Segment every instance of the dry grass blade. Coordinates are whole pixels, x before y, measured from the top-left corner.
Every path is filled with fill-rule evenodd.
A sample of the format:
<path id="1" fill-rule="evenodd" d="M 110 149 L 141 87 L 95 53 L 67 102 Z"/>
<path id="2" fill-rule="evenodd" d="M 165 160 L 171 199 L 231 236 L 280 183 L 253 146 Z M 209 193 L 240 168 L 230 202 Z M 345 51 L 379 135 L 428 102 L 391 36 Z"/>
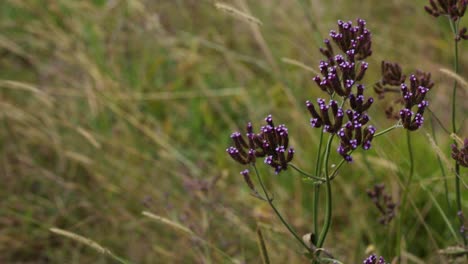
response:
<path id="1" fill-rule="evenodd" d="M 133 126 L 139 130 L 158 145 L 169 152 L 177 160 L 189 168 L 196 176 L 201 175 L 200 169 L 188 158 L 181 152 L 172 146 L 169 139 L 165 134 L 161 133 L 157 134 L 149 127 L 142 124 L 138 118 L 139 116 L 132 115 L 118 107 L 118 106 L 109 101 L 106 101 L 107 107 L 111 110 L 117 115 L 124 119 Z"/>
<path id="2" fill-rule="evenodd" d="M 450 70 L 443 68 L 441 68 L 440 71 L 447 76 L 455 80 L 459 83 L 460 83 L 463 88 L 467 91 L 468 91 L 468 82 L 462 77 L 456 73 Z"/>
<path id="3" fill-rule="evenodd" d="M 7 37 L 0 35 L 0 47 L 1 47 L 23 58 L 25 58 L 32 63 L 36 63 L 35 59 L 30 55 L 26 52 L 25 52 L 23 48 L 16 43 L 7 38 Z"/>
<path id="4" fill-rule="evenodd" d="M 220 90 L 211 89 L 206 91 L 206 93 L 202 93 L 197 91 L 191 91 L 169 92 L 164 92 L 142 93 L 123 93 L 115 95 L 114 99 L 124 101 L 124 100 L 147 101 L 156 101 L 167 100 L 186 99 L 201 98 L 222 97 L 226 97 L 240 95 L 244 92 L 244 88 L 225 88 Z"/>
<path id="5" fill-rule="evenodd" d="M 281 61 L 287 64 L 293 65 L 299 67 L 303 69 L 311 72 L 317 75 L 320 75 L 320 73 L 311 67 L 299 61 L 292 59 L 283 57 L 282 59 L 281 57 Z"/>
<path id="6" fill-rule="evenodd" d="M 100 149 L 101 147 L 100 143 L 99 143 L 91 133 L 91 132 L 88 131 L 81 127 L 77 127 L 76 130 L 76 131 L 86 139 L 87 139 L 89 143 L 95 147 L 96 149 Z"/>
<path id="7" fill-rule="evenodd" d="M 253 23 L 258 25 L 262 25 L 262 22 L 258 19 L 252 16 L 233 7 L 223 3 L 215 3 L 215 6 L 217 9 L 227 13 L 249 23 Z"/>
<path id="8" fill-rule="evenodd" d="M 439 148 L 434 139 L 429 133 L 426 133 L 426 135 L 429 140 L 430 144 L 433 149 L 443 162 L 447 168 L 452 169 L 453 169 L 453 167 L 452 165 L 444 154 L 442 150 Z"/>
<path id="9" fill-rule="evenodd" d="M 64 154 L 66 157 L 74 161 L 84 165 L 88 165 L 88 166 L 93 164 L 93 160 L 90 158 L 82 154 L 76 152 L 70 151 L 65 151 Z"/>
<path id="10" fill-rule="evenodd" d="M 190 235 L 195 235 L 191 230 L 186 227 L 182 226 L 182 225 L 171 220 L 149 212 L 145 211 L 142 212 L 143 215 L 159 222 L 163 224 L 171 227 L 175 229 L 183 232 Z"/>
<path id="11" fill-rule="evenodd" d="M 411 252 L 403 251 L 402 254 L 402 256 L 406 258 L 412 262 L 416 264 L 424 264 L 425 262 L 416 256 L 410 253 Z"/>
<path id="12" fill-rule="evenodd" d="M 451 169 L 449 170 L 454 170 L 454 168 L 450 161 L 447 158 L 443 153 L 442 151 L 437 145 L 435 141 L 429 133 L 425 133 L 428 138 L 432 147 L 437 154 L 443 162 L 447 168 Z M 468 189 L 468 184 L 461 178 L 463 177 L 459 177 L 460 180 L 464 187 Z M 455 139 L 456 139 L 456 135 L 452 133 L 451 137 Z"/>
<path id="13" fill-rule="evenodd" d="M 451 138 L 455 140 L 459 145 L 463 145 L 464 143 L 463 141 L 457 134 L 453 133 L 449 136 L 451 136 Z"/>
<path id="14" fill-rule="evenodd" d="M 211 243 L 205 240 L 197 235 L 192 231 L 188 228 L 178 223 L 171 220 L 149 212 L 143 210 L 142 214 L 147 217 L 153 220 L 155 220 L 167 226 L 169 226 L 184 233 L 188 235 L 190 235 L 214 250 L 224 257 L 226 259 L 233 263 L 241 263 L 241 262 L 235 259 L 234 259 L 223 251 Z"/>
<path id="15" fill-rule="evenodd" d="M 96 242 L 92 240 L 82 236 L 62 229 L 56 228 L 50 228 L 49 230 L 53 233 L 69 238 L 89 247 L 95 250 L 100 253 L 111 257 L 119 262 L 124 264 L 128 264 L 129 262 L 120 258 L 112 253 L 110 250 L 100 245 Z"/>
<path id="16" fill-rule="evenodd" d="M 27 91 L 32 93 L 33 94 L 42 102 L 47 106 L 50 107 L 52 106 L 52 102 L 50 97 L 45 93 L 39 89 L 32 85 L 27 83 L 8 80 L 0 80 L 0 87 L 9 88 L 9 89 Z"/>

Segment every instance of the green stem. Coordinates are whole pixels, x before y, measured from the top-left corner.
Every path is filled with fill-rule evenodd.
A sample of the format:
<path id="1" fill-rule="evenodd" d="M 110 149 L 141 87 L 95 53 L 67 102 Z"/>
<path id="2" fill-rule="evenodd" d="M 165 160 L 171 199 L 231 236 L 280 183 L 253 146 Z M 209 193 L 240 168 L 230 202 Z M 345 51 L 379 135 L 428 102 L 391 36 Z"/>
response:
<path id="1" fill-rule="evenodd" d="M 456 133 L 456 102 L 457 86 L 457 82 L 455 79 L 454 81 L 452 93 L 452 129 L 453 133 Z M 459 72 L 459 64 L 458 45 L 458 41 L 454 40 L 454 69 L 456 74 L 460 73 Z M 458 31 L 458 22 L 456 23 L 449 19 L 452 31 L 453 31 L 454 36 L 456 36 Z"/>
<path id="2" fill-rule="evenodd" d="M 414 173 L 414 160 L 413 151 L 412 147 L 410 133 L 411 133 L 408 129 L 406 132 L 407 143 L 409 158 L 410 168 L 408 177 L 405 183 L 404 184 L 404 191 L 401 204 L 401 211 L 398 222 L 397 229 L 397 235 L 395 243 L 396 243 L 395 249 L 396 251 L 396 255 L 400 257 L 400 245 L 402 233 L 402 225 L 405 208 L 407 196 L 409 192 L 410 188 L 410 184 L 411 184 Z"/>
<path id="3" fill-rule="evenodd" d="M 399 121 L 398 123 L 374 135 L 374 138 L 377 137 L 381 136 L 397 128 L 403 127 L 402 126 Z M 330 180 L 333 180 L 336 176 L 338 171 L 345 162 L 345 159 L 342 159 L 338 164 L 335 169 L 331 174 L 330 176 Z M 354 150 L 349 151 L 349 155 L 351 155 Z M 320 179 L 324 180 L 323 178 Z"/>
<path id="4" fill-rule="evenodd" d="M 324 179 L 316 176 L 306 172 L 301 169 L 292 163 L 289 163 L 289 167 L 290 166 L 295 170 L 302 174 L 303 175 L 307 177 L 318 181 L 323 182 L 326 180 Z"/>
<path id="5" fill-rule="evenodd" d="M 400 120 L 398 123 L 380 132 L 375 134 L 373 138 L 381 136 L 397 128 L 403 127 L 402 126 L 400 122 Z"/>
<path id="6" fill-rule="evenodd" d="M 412 147 L 410 133 L 411 133 L 408 129 L 407 132 L 407 144 L 410 162 L 410 167 L 409 176 L 406 185 L 407 189 L 409 189 L 408 187 L 412 180 L 414 172 L 414 159 Z M 404 192 L 407 193 L 407 191 Z"/>
<path id="7" fill-rule="evenodd" d="M 317 242 L 318 232 L 319 227 L 318 226 L 318 210 L 320 189 L 320 185 L 315 185 L 314 187 L 313 208 L 313 215 L 314 235 L 314 244 L 318 243 Z M 321 152 L 323 141 L 323 134 L 324 134 L 323 130 L 321 130 L 320 135 L 319 145 L 317 153 L 317 157 L 316 161 L 315 172 L 316 175 L 319 175 L 320 168 L 320 164 Z"/>
<path id="8" fill-rule="evenodd" d="M 334 134 L 332 134 L 329 138 L 326 147 L 324 161 L 324 165 L 326 181 L 326 207 L 324 225 L 321 232 L 317 243 L 317 247 L 319 248 L 323 245 L 327 235 L 329 228 L 331 224 L 332 210 L 332 196 L 331 185 L 330 181 L 328 164 L 331 146 L 331 144 L 333 140 Z"/>
<path id="9" fill-rule="evenodd" d="M 460 169 L 459 165 L 455 160 L 455 180 L 456 196 L 457 210 L 462 212 L 461 192 L 460 187 L 461 189 L 459 175 Z M 457 132 L 456 125 L 456 104 L 457 84 L 458 84 L 456 80 L 454 80 L 452 95 L 452 132 L 455 133 Z M 456 74 L 459 74 L 459 51 L 458 42 L 456 39 L 454 42 L 454 69 Z M 455 22 L 449 18 L 449 22 L 454 36 L 456 37 L 458 33 L 460 18 Z M 468 243 L 465 235 L 462 234 L 465 247 Z M 457 144 L 456 140 L 454 140 L 454 144 Z M 461 222 L 460 225 L 464 225 Z"/>
<path id="10" fill-rule="evenodd" d="M 312 249 L 308 247 L 305 243 L 299 236 L 286 221 L 273 203 L 273 200 L 269 195 L 257 169 L 255 165 L 251 165 L 253 167 L 259 183 L 265 196 L 268 203 L 282 223 L 295 238 L 297 241 L 311 253 L 313 254 L 314 253 Z"/>
<path id="11" fill-rule="evenodd" d="M 313 219 L 314 235 L 313 240 L 314 246 L 317 242 L 318 232 L 319 227 L 318 226 L 318 209 L 319 199 L 320 185 L 315 185 L 314 188 L 313 207 Z"/>
<path id="12" fill-rule="evenodd" d="M 458 212 L 463 212 L 462 207 L 461 195 L 460 177 L 460 167 L 458 163 L 456 163 L 455 169 L 456 179 L 455 184 L 456 182 L 456 190 L 457 208 Z M 463 233 L 461 233 L 462 237 L 465 247 L 466 247 L 468 243 L 466 235 Z M 460 222 L 460 226 L 463 226 L 464 224 L 461 218 L 459 218 Z"/>
<path id="13" fill-rule="evenodd" d="M 343 159 L 342 159 L 336 167 L 334 171 L 332 173 L 330 177 L 330 181 L 334 179 L 336 177 L 337 173 L 340 168 L 345 162 L 347 160 Z M 354 150 L 352 150 L 347 154 L 351 155 Z"/>

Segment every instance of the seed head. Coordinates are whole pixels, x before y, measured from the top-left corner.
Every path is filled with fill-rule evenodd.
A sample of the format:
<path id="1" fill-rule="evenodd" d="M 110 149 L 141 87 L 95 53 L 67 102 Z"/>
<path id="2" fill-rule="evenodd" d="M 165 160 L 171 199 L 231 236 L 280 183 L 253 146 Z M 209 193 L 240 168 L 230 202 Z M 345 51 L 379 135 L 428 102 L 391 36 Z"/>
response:
<path id="1" fill-rule="evenodd" d="M 398 63 L 394 63 L 385 61 L 382 61 L 381 66 L 381 71 L 382 77 L 381 84 L 384 85 L 398 86 L 405 82 L 406 76 L 402 73 L 402 69 L 400 65 Z"/>
<path id="2" fill-rule="evenodd" d="M 396 211 L 397 204 L 393 200 L 391 196 L 384 191 L 386 185 L 382 184 L 377 184 L 371 189 L 367 190 L 368 195 L 381 213 L 383 215 L 379 218 L 379 222 L 384 225 L 386 225 L 394 218 Z"/>
<path id="3" fill-rule="evenodd" d="M 467 29 L 468 28 L 464 27 L 460 29 L 455 38 L 456 41 L 459 41 L 463 39 L 463 40 L 467 40 L 468 38 Z"/>
<path id="4" fill-rule="evenodd" d="M 454 144 L 450 147 L 452 147 L 452 151 L 451 155 L 454 160 L 461 166 L 466 167 L 468 167 L 468 139 L 467 137 L 464 141 L 464 145 L 459 148 Z"/>
<path id="5" fill-rule="evenodd" d="M 449 16 L 452 21 L 456 21 L 460 18 L 464 16 L 466 9 L 468 5 L 468 0 L 430 0 L 429 3 L 430 5 L 424 7 L 427 13 L 435 17 L 443 15 Z"/>

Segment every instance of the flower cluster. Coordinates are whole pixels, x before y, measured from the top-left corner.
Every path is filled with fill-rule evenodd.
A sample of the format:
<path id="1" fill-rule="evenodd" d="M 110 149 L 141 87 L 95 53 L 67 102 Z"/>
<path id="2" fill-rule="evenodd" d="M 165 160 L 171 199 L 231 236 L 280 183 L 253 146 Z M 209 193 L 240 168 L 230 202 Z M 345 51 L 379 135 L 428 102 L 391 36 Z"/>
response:
<path id="1" fill-rule="evenodd" d="M 364 150 L 368 150 L 371 146 L 371 142 L 374 136 L 376 129 L 371 125 L 363 129 L 362 127 L 365 122 L 362 117 L 360 117 L 353 121 L 348 121 L 344 127 L 337 133 L 340 138 L 340 144 L 337 150 L 338 152 L 346 161 L 351 162 L 352 159 L 349 153 L 356 148 L 361 145 Z"/>
<path id="2" fill-rule="evenodd" d="M 380 223 L 386 225 L 394 218 L 397 205 L 393 200 L 391 196 L 384 191 L 385 187 L 384 184 L 376 184 L 373 189 L 367 191 L 368 196 L 372 199 L 373 202 L 381 213 L 382 213 L 382 217 L 378 218 Z"/>
<path id="3" fill-rule="evenodd" d="M 359 84 L 358 86 L 357 84 L 357 90 L 356 94 L 351 94 L 349 95 L 350 105 L 353 110 L 357 113 L 362 114 L 366 112 L 370 107 L 374 101 L 375 100 L 371 97 L 370 97 L 366 100 L 363 93 L 364 93 L 364 89 L 365 89 L 363 85 Z"/>
<path id="4" fill-rule="evenodd" d="M 338 32 L 334 30 L 331 30 L 329 35 L 342 52 L 346 53 L 351 61 L 358 60 L 362 60 L 368 57 L 372 54 L 371 45 L 371 35 L 370 31 L 366 28 L 366 24 L 365 20 L 361 19 L 357 19 L 357 26 L 353 26 L 351 21 L 345 22 L 338 20 Z"/>
<path id="5" fill-rule="evenodd" d="M 437 4 L 434 0 L 430 0 L 430 6 L 425 6 L 425 10 L 432 16 L 437 17 L 443 15 L 447 16 L 454 22 L 458 20 L 463 17 L 467 8 L 468 4 L 468 0 L 437 0 Z M 468 40 L 467 28 L 463 26 L 456 34 L 455 41 L 460 41 L 461 39 Z"/>
<path id="6" fill-rule="evenodd" d="M 323 130 L 324 132 L 335 133 L 341 128 L 344 114 L 343 109 L 339 107 L 337 102 L 331 99 L 328 105 L 327 105 L 324 99 L 320 98 L 317 101 L 319 107 L 320 113 L 316 112 L 314 105 L 310 101 L 306 101 L 306 105 L 312 117 L 310 121 L 311 126 L 318 128 L 322 126 L 324 127 Z M 333 124 L 329 115 L 329 109 L 331 109 L 332 114 L 333 118 Z"/>
<path id="7" fill-rule="evenodd" d="M 434 84 L 431 80 L 431 74 L 420 71 L 418 71 L 409 77 L 410 83 L 409 87 L 405 83 L 401 84 L 401 90 L 403 97 L 404 107 L 399 113 L 402 121 L 403 127 L 411 131 L 416 130 L 422 126 L 424 120 L 423 115 L 425 109 L 428 105 L 428 101 L 424 100 L 427 93 L 433 86 Z M 417 105 L 417 110 L 416 114 L 412 112 L 412 108 Z"/>
<path id="8" fill-rule="evenodd" d="M 349 153 L 361 145 L 366 150 L 370 148 L 372 139 L 375 132 L 375 128 L 371 126 L 363 127 L 370 120 L 366 112 L 375 100 L 371 97 L 367 98 L 364 96 L 365 86 L 359 83 L 363 79 L 369 64 L 362 60 L 372 55 L 371 44 L 371 33 L 366 27 L 366 22 L 359 18 L 355 27 L 351 22 L 338 21 L 338 30 L 332 30 L 329 35 L 342 54 L 335 54 L 330 39 L 324 39 L 325 47 L 319 50 L 328 59 L 325 61 L 321 61 L 319 65 L 321 75 L 314 77 L 313 79 L 321 90 L 331 95 L 335 94 L 343 98 L 343 103 L 348 100 L 350 109 L 344 110 L 343 106 L 339 106 L 337 101 L 331 99 L 328 104 L 321 98 L 317 99 L 318 112 L 311 101 L 307 101 L 306 105 L 312 117 L 310 121 L 312 127 L 319 128 L 323 126 L 323 131 L 333 134 L 337 134 L 340 138 L 340 145 L 337 150 L 348 162 L 353 161 Z M 343 119 L 346 116 L 348 120 L 346 123 Z"/>
<path id="9" fill-rule="evenodd" d="M 385 260 L 381 255 L 378 259 L 377 256 L 375 254 L 371 254 L 370 256 L 363 261 L 363 264 L 386 264 Z"/>
<path id="10" fill-rule="evenodd" d="M 261 127 L 259 133 L 254 133 L 252 123 L 247 123 L 247 141 L 239 132 L 235 132 L 230 135 L 235 145 L 226 149 L 227 153 L 236 161 L 244 165 L 255 163 L 257 157 L 265 157 L 264 162 L 274 168 L 276 173 L 287 169 L 288 164 L 293 158 L 294 154 L 294 150 L 289 144 L 288 130 L 285 125 L 281 125 L 275 126 L 271 114 L 265 118 L 267 124 Z"/>
<path id="11" fill-rule="evenodd" d="M 406 76 L 402 73 L 402 69 L 400 65 L 398 63 L 394 63 L 385 61 L 382 61 L 381 66 L 382 82 L 381 80 L 382 85 L 387 85 L 398 86 L 406 81 Z"/>
<path id="12" fill-rule="evenodd" d="M 398 98 L 393 101 L 393 105 L 391 105 L 385 110 L 387 117 L 401 120 L 403 127 L 411 131 L 419 129 L 423 124 L 424 120 L 423 115 L 425 110 L 428 105 L 428 101 L 424 100 L 427 93 L 434 85 L 431 79 L 431 74 L 418 70 L 409 77 L 409 84 L 405 84 L 406 77 L 402 72 L 401 67 L 396 63 L 382 61 L 382 77 L 379 83 L 374 86 L 374 90 L 379 94 L 379 98 L 383 98 L 387 92 L 401 92 L 402 97 Z M 394 111 L 394 106 L 399 104 L 404 105 L 397 115 Z M 416 114 L 411 110 L 415 107 L 417 107 Z"/>
<path id="13" fill-rule="evenodd" d="M 459 18 L 463 17 L 464 14 L 468 5 L 468 0 L 437 0 L 437 4 L 435 0 L 430 0 L 430 6 L 425 6 L 425 10 L 431 15 L 437 17 L 441 15 L 445 15 L 450 17 L 454 21 L 458 20 Z"/>
<path id="14" fill-rule="evenodd" d="M 338 21 L 338 31 L 334 30 L 330 31 L 330 36 L 343 54 L 335 55 L 329 38 L 324 40 L 326 48 L 320 48 L 320 52 L 327 58 L 327 61 L 321 61 L 319 67 L 322 77 L 318 76 L 314 77 L 313 79 L 321 89 L 329 94 L 337 93 L 340 96 L 347 96 L 351 93 L 351 89 L 356 82 L 362 80 L 369 65 L 362 60 L 366 58 L 372 54 L 371 45 L 371 32 L 365 27 L 366 23 L 363 19 L 357 19 L 357 26 L 353 26 L 351 21 L 348 22 Z"/>
<path id="15" fill-rule="evenodd" d="M 467 137 L 464 141 L 464 145 L 459 148 L 454 144 L 452 144 L 452 151 L 451 155 L 452 157 L 459 165 L 464 167 L 468 167 L 468 139 Z"/>

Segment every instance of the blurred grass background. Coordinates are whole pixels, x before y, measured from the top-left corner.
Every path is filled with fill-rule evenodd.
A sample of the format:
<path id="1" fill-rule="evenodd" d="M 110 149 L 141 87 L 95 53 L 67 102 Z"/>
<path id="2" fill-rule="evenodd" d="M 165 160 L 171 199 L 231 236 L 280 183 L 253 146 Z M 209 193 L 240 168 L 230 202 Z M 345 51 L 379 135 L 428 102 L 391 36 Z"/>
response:
<path id="1" fill-rule="evenodd" d="M 296 60 L 315 69 L 321 57 L 317 49 L 330 29 L 336 28 L 336 20 L 366 19 L 373 34 L 373 54 L 366 80 L 368 90 L 379 77 L 381 60 L 399 61 L 407 73 L 417 68 L 432 72 L 436 85 L 431 93 L 431 108 L 445 125 L 449 126 L 451 79 L 438 72 L 441 67 L 450 68 L 453 60 L 450 31 L 446 21 L 433 19 L 422 10 L 427 1 L 322 0 L 233 0 L 224 2 L 259 19 L 261 26 L 243 20 L 215 8 L 213 0 L 106 0 L 83 1 L 53 0 L 3 0 L 0 6 L 0 263 L 113 263 L 109 259 L 77 243 L 50 233 L 49 227 L 59 227 L 90 238 L 135 263 L 219 263 L 230 262 L 220 251 L 239 263 L 261 263 L 255 230 L 261 227 L 273 263 L 304 263 L 300 248 L 263 202 L 252 198 L 239 173 L 241 169 L 225 153 L 231 131 L 243 129 L 248 120 L 258 125 L 268 113 L 272 113 L 277 123 L 287 123 L 296 153 L 295 163 L 311 172 L 314 167 L 319 132 L 310 128 L 304 102 L 322 95 L 311 79 L 314 73 L 286 62 Z M 384 227 L 377 222 L 378 212 L 364 191 L 375 183 L 384 182 L 395 198 L 401 195 L 409 166 L 404 131 L 398 130 L 375 141 L 373 151 L 354 154 L 356 162 L 345 166 L 334 184 L 333 225 L 325 246 L 345 263 L 361 263 L 369 244 L 390 260 L 395 254 L 395 235 L 398 220 Z M 403 215 L 401 248 L 404 263 L 444 263 L 436 251 L 456 243 L 443 214 L 457 230 L 455 214 L 445 203 L 443 182 L 434 151 L 426 135 L 431 129 L 431 117 L 427 113 L 424 129 L 412 134 L 415 149 L 416 173 Z M 296 172 L 289 170 L 281 175 L 268 177 L 268 183 L 281 210 L 301 235 L 312 231 L 312 185 L 302 181 Z M 141 216 L 143 209 L 178 222 L 189 228 L 208 243 L 203 243 Z M 384 118 L 385 101 L 377 101 L 370 114 L 377 129 L 383 129 L 394 124 Z M 439 146 L 448 158 L 450 138 L 434 123 Z M 466 91 L 459 90 L 459 125 L 467 115 Z M 461 76 L 466 76 L 468 63 L 467 42 L 461 42 Z M 449 172 L 450 201 L 454 207 L 453 175 Z M 467 137 L 465 124 L 459 135 Z M 465 213 L 468 196 L 464 187 Z M 341 160 L 334 152 L 332 162 Z"/>

